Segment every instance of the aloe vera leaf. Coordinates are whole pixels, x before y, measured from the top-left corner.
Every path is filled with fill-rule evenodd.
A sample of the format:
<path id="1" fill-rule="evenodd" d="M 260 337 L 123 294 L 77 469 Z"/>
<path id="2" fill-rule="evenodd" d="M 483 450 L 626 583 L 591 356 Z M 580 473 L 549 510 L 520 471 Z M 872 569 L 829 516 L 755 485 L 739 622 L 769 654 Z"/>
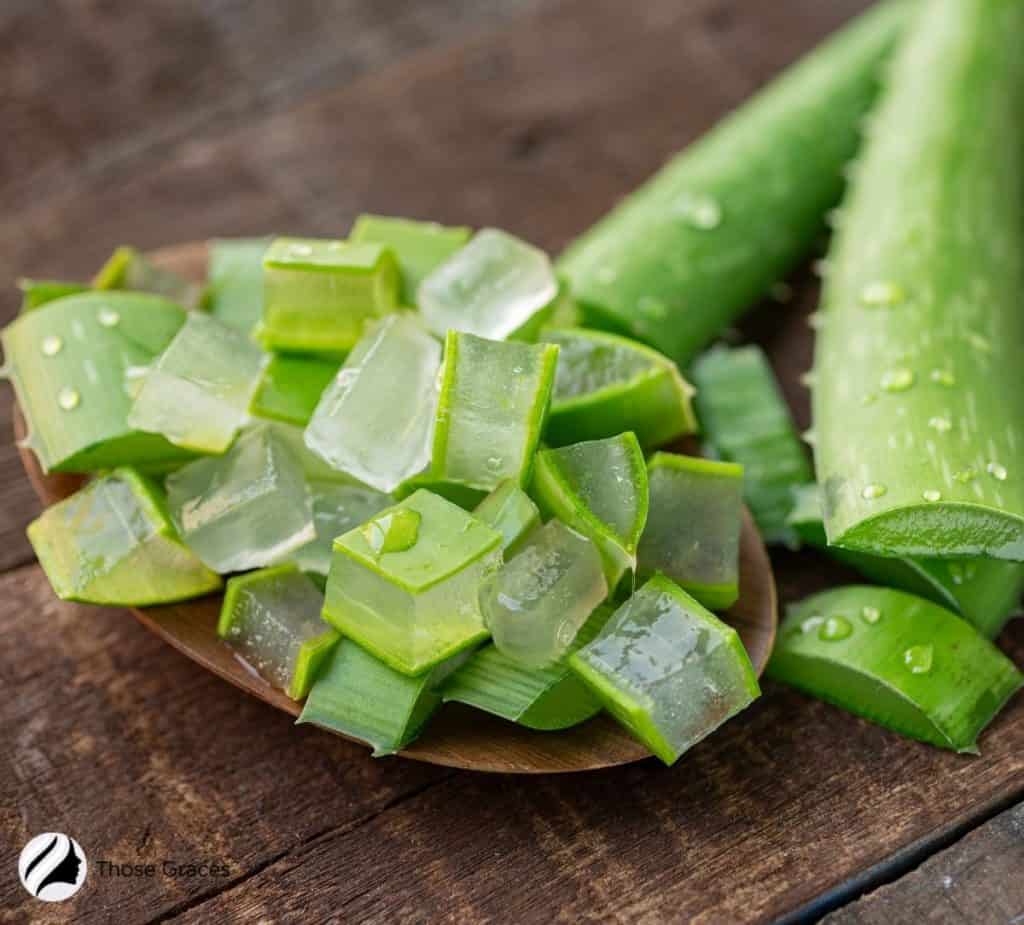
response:
<path id="1" fill-rule="evenodd" d="M 663 575 L 650 579 L 615 612 L 594 639 L 568 658 L 571 669 L 588 685 L 610 713 L 665 763 L 671 765 L 686 751 L 760 696 L 756 675 L 737 633 Z"/>
<path id="2" fill-rule="evenodd" d="M 10 378 L 30 430 L 26 445 L 33 450 L 45 471 L 86 472 L 122 464 L 156 469 L 189 459 L 193 455 L 157 435 L 137 432 L 126 423 L 131 399 L 123 384 L 127 370 L 148 365 L 169 343 L 185 320 L 185 312 L 172 302 L 153 295 L 120 292 L 88 292 L 59 299 L 19 317 L 0 333 L 6 361 L 5 371 Z"/>
<path id="3" fill-rule="evenodd" d="M 236 239 L 215 239 L 208 242 L 207 310 L 216 319 L 247 334 L 251 333 L 261 318 L 263 310 L 263 257 L 271 242 L 270 238 L 240 238 Z"/>
<path id="4" fill-rule="evenodd" d="M 960 752 L 977 753 L 976 738 L 1024 681 L 1012 663 L 969 624 L 941 606 L 901 591 L 867 586 L 849 586 L 816 594 L 792 609 L 780 627 L 779 639 L 767 669 L 768 676 L 907 736 Z"/>
<path id="5" fill-rule="evenodd" d="M 580 724 L 600 712 L 602 705 L 564 661 L 544 668 L 529 668 L 501 653 L 494 644 L 487 644 L 471 656 L 468 661 L 452 674 L 442 689 L 444 702 L 460 702 L 532 729 L 547 731 L 561 730 Z M 610 604 L 601 604 L 590 616 L 578 632 L 570 650 L 575 651 L 590 642 L 604 626 L 614 609 Z"/>
<path id="6" fill-rule="evenodd" d="M 806 256 L 824 227 L 824 216 L 843 191 L 842 168 L 859 147 L 859 122 L 875 99 L 878 71 L 914 8 L 902 2 L 880 4 L 779 78 L 696 143 L 669 161 L 657 174 L 568 248 L 558 263 L 591 327 L 611 328 L 651 344 L 685 368 L 698 352 Z"/>
<path id="7" fill-rule="evenodd" d="M 487 638 L 477 598 L 479 584 L 501 561 L 501 535 L 453 504 L 425 490 L 421 490 L 375 516 L 374 521 L 401 510 L 419 514 L 415 535 L 404 549 L 389 551 L 373 548 L 373 520 L 335 539 L 323 615 L 325 620 L 399 672 L 414 676 Z"/>
<path id="8" fill-rule="evenodd" d="M 513 480 L 506 480 L 499 485 L 475 507 L 473 513 L 476 518 L 499 532 L 503 537 L 502 547 L 506 560 L 514 555 L 521 547 L 522 543 L 530 532 L 540 524 L 540 513 L 535 503 Z"/>
<path id="9" fill-rule="evenodd" d="M 609 589 L 614 589 L 627 571 L 636 569 L 638 545 L 648 517 L 648 486 L 647 469 L 641 449 L 633 433 L 624 433 L 608 439 L 583 442 L 560 448 L 543 450 L 537 454 L 530 493 L 546 517 L 555 517 L 595 542 L 601 554 Z"/>
<path id="10" fill-rule="evenodd" d="M 488 496 L 486 491 L 451 481 L 439 480 L 431 477 L 429 469 L 402 482 L 392 493 L 396 500 L 403 500 L 418 490 L 427 490 L 442 497 L 466 511 L 472 511 Z"/>
<path id="11" fill-rule="evenodd" d="M 786 520 L 791 507 L 793 487 L 810 481 L 813 477 L 810 465 L 770 366 L 762 350 L 754 345 L 733 349 L 718 346 L 701 355 L 691 370 L 697 390 L 697 408 L 706 447 L 717 458 L 741 464 L 744 470 L 743 497 L 766 541 L 794 545 L 795 537 Z"/>
<path id="12" fill-rule="evenodd" d="M 76 493 L 52 506 L 28 526 L 28 537 L 56 595 L 62 599 L 95 604 L 126 606 L 146 606 L 184 600 L 212 592 L 220 588 L 222 580 L 181 543 L 172 525 L 159 486 L 130 468 L 119 468 L 91 482 Z"/>
<path id="13" fill-rule="evenodd" d="M 633 432 L 643 448 L 654 448 L 696 430 L 696 422 L 691 404 L 694 391 L 671 360 L 653 350 L 628 339 L 601 332 L 580 330 L 545 330 L 544 340 L 561 347 L 545 440 L 554 446 L 609 437 L 628 431 Z"/>
<path id="14" fill-rule="evenodd" d="M 324 596 L 313 582 L 293 565 L 285 564 L 248 573 L 228 579 L 218 623 L 218 634 L 248 666 L 273 685 L 297 700 L 305 697 L 319 669 L 340 639 L 340 634 L 323 623 L 320 616 Z"/>
<path id="15" fill-rule="evenodd" d="M 192 312 L 166 348 L 149 367 L 127 417 L 129 425 L 141 431 L 163 434 L 173 444 L 202 453 L 223 453 L 248 419 L 248 409 L 266 362 L 265 355 L 240 332 L 205 314 Z"/>
<path id="16" fill-rule="evenodd" d="M 430 478 L 490 491 L 503 480 L 512 479 L 522 486 L 528 482 L 533 459 L 546 419 L 558 356 L 557 345 L 494 341 L 452 330 L 448 331 L 434 431 Z"/>
<path id="17" fill-rule="evenodd" d="M 122 290 L 147 293 L 163 297 L 187 309 L 199 308 L 203 305 L 205 298 L 204 288 L 172 271 L 157 266 L 133 247 L 123 246 L 117 248 L 93 279 L 93 287 L 98 290 Z"/>
<path id="18" fill-rule="evenodd" d="M 416 304 L 417 290 L 424 279 L 469 241 L 473 230 L 464 226 L 445 226 L 437 223 L 368 214 L 362 214 L 355 220 L 348 239 L 354 243 L 376 243 L 390 248 L 396 256 L 402 275 L 401 300 L 404 305 L 411 306 Z"/>
<path id="19" fill-rule="evenodd" d="M 853 180 L 830 256 L 815 356 L 816 384 L 813 390 L 816 470 L 824 492 L 825 525 L 830 544 L 887 556 L 991 557 L 1024 561 L 1024 473 L 1019 466 L 1024 438 L 1024 390 L 1020 386 L 1020 358 L 1024 343 L 1024 225 L 1019 204 L 1024 200 L 1024 58 L 1024 5 L 1003 0 L 940 0 L 929 5 L 896 60 Z"/>
<path id="20" fill-rule="evenodd" d="M 742 518 L 743 467 L 737 464 L 657 452 L 648 463 L 649 495 L 649 516 L 639 547 L 639 574 L 643 577 L 662 572 L 709 609 L 727 609 L 738 597 L 739 569 L 739 547 Z"/>
<path id="21" fill-rule="evenodd" d="M 273 355 L 264 369 L 250 407 L 251 413 L 260 417 L 278 420 L 302 427 L 307 425 L 324 391 L 338 372 L 339 365 L 338 361 L 303 355 L 278 353 Z"/>
<path id="22" fill-rule="evenodd" d="M 1019 608 L 1024 586 L 1024 565 L 992 559 L 886 558 L 827 545 L 821 511 L 820 491 L 817 485 L 810 484 L 794 490 L 795 503 L 789 518 L 790 524 L 805 543 L 821 549 L 837 560 L 856 570 L 873 582 L 903 590 L 930 600 L 958 613 L 988 639 L 996 637 Z"/>
<path id="23" fill-rule="evenodd" d="M 22 294 L 22 300 L 19 312 L 23 314 L 63 297 L 89 291 L 89 287 L 80 283 L 51 280 L 40 280 L 25 278 L 20 278 L 17 282 L 18 287 Z"/>

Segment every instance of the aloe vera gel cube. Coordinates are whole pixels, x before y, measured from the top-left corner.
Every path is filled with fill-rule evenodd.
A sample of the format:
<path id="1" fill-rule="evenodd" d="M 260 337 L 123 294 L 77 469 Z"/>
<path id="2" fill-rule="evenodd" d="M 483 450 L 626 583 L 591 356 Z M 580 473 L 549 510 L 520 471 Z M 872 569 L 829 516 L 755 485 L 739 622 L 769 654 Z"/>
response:
<path id="1" fill-rule="evenodd" d="M 501 484 L 477 505 L 473 512 L 475 517 L 501 533 L 503 540 L 502 545 L 506 559 L 514 554 L 528 534 L 540 524 L 540 513 L 536 505 L 525 492 L 513 480 L 507 480 Z"/>
<path id="2" fill-rule="evenodd" d="M 503 231 L 489 228 L 478 232 L 469 243 L 427 276 L 418 289 L 417 303 L 431 330 L 441 337 L 454 330 L 497 340 L 526 335 L 537 328 L 558 294 L 558 282 L 548 256 L 541 250 Z"/>
<path id="3" fill-rule="evenodd" d="M 173 518 L 184 541 L 211 568 L 221 573 L 240 571 L 274 564 L 316 537 L 312 509 L 300 463 L 267 425 L 243 432 L 224 456 L 198 459 L 167 477 L 168 504 Z"/>
<path id="4" fill-rule="evenodd" d="M 559 352 L 555 345 L 497 341 L 452 331 L 447 335 L 441 389 L 434 432 L 431 477 L 490 491 L 506 478 L 525 485 L 545 421 Z"/>
<path id="5" fill-rule="evenodd" d="M 753 701 L 760 693 L 753 668 L 737 634 L 664 576 L 652 578 L 617 610 L 594 640 L 569 657 L 569 665 L 603 702 L 607 710 L 666 764 L 673 764 L 683 753 Z"/>
<path id="6" fill-rule="evenodd" d="M 589 616 L 608 594 L 601 557 L 593 542 L 556 520 L 552 520 L 531 535 L 520 552 L 485 581 L 480 588 L 480 604 L 485 621 L 499 652 L 525 666 L 542 667 L 553 664 L 566 653 Z"/>
<path id="7" fill-rule="evenodd" d="M 271 684 L 297 700 L 305 696 L 324 662 L 340 639 L 340 635 L 320 618 L 323 596 L 312 580 L 292 565 L 282 565 L 236 576 L 228 580 L 218 626 L 218 633 L 245 663 Z"/>
<path id="8" fill-rule="evenodd" d="M 355 244 L 338 240 L 276 238 L 264 256 L 264 308 L 262 321 L 258 328 L 258 337 L 267 349 L 317 352 L 339 355 L 351 349 L 362 335 L 365 323 L 397 308 L 400 279 L 398 265 L 391 250 L 375 243 Z"/>
<path id="9" fill-rule="evenodd" d="M 312 499 L 316 538 L 296 551 L 291 558 L 298 566 L 306 571 L 326 576 L 329 571 L 334 539 L 365 522 L 384 509 L 394 504 L 394 500 L 391 496 L 360 485 L 329 482 L 309 482 L 309 488 Z"/>
<path id="10" fill-rule="evenodd" d="M 227 449 L 247 418 L 249 406 L 265 364 L 266 357 L 244 334 L 206 315 L 193 312 L 145 375 L 128 416 L 129 425 L 141 431 L 161 434 L 176 445 L 199 452 L 220 453 Z"/>
<path id="11" fill-rule="evenodd" d="M 217 590 L 222 585 L 219 576 L 207 568 L 177 537 L 156 485 L 130 468 L 121 468 L 94 480 L 73 495 L 50 507 L 28 527 L 28 537 L 56 594 L 63 599 L 96 604 L 140 606 L 183 600 Z"/>
<path id="12" fill-rule="evenodd" d="M 333 467 L 383 492 L 390 492 L 430 464 L 430 442 L 437 397 L 436 381 L 441 359 L 441 347 L 418 323 L 413 315 L 402 313 L 387 317 L 371 327 L 349 355 L 333 381 L 325 389 L 305 431 L 306 446 Z"/>
<path id="13" fill-rule="evenodd" d="M 642 576 L 662 572 L 707 607 L 717 610 L 730 606 L 738 598 L 740 532 L 742 524 L 743 467 L 739 465 L 667 453 L 656 453 L 648 463 L 650 504 L 648 520 L 639 545 L 639 569 Z"/>
<path id="14" fill-rule="evenodd" d="M 421 489 L 393 507 L 335 540 L 327 587 L 323 618 L 396 670 L 409 675 L 416 675 L 487 637 L 477 598 L 480 582 L 501 563 L 501 535 L 442 497 Z"/>

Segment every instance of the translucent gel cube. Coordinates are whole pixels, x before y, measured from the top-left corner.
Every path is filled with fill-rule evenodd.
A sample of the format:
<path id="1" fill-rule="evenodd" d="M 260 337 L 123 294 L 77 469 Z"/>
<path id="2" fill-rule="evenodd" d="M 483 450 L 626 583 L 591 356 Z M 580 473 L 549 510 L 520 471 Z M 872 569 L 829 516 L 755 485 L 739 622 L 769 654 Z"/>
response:
<path id="1" fill-rule="evenodd" d="M 450 329 L 498 340 L 502 340 L 531 326 L 558 294 L 558 284 L 550 260 L 544 252 L 513 236 L 496 229 L 483 229 L 476 234 L 468 244 L 430 274 L 419 287 L 417 303 L 429 326 L 438 336 L 445 336 Z"/>
<path id="2" fill-rule="evenodd" d="M 364 524 L 335 540 L 323 618 L 398 671 L 414 676 L 487 636 L 476 597 L 480 583 L 501 561 L 501 535 L 447 500 L 421 489 L 397 505 L 377 515 L 377 519 L 387 518 L 390 512 L 403 509 L 419 514 L 416 533 L 398 552 L 375 551 L 372 541 L 377 533 Z"/>
<path id="3" fill-rule="evenodd" d="M 737 633 L 666 578 L 659 576 L 650 580 L 620 607 L 593 641 L 569 657 L 569 665 L 595 691 L 610 712 L 667 764 L 673 763 L 684 752 L 746 706 L 760 694 L 755 674 Z"/>
<path id="4" fill-rule="evenodd" d="M 168 505 L 184 542 L 211 568 L 220 573 L 240 571 L 273 564 L 316 537 L 311 505 L 300 464 L 268 426 L 262 425 L 242 434 L 224 456 L 199 459 L 167 477 Z"/>
<path id="5" fill-rule="evenodd" d="M 441 358 L 441 347 L 409 314 L 394 314 L 380 321 L 360 340 L 320 399 L 304 434 L 307 447 L 335 468 L 382 492 L 389 492 L 426 467 L 430 460 L 431 433 L 437 398 L 437 375 Z"/>
<path id="6" fill-rule="evenodd" d="M 227 448 L 247 419 L 248 408 L 265 365 L 265 355 L 242 333 L 204 314 L 190 313 L 181 329 L 145 375 L 128 416 L 128 424 L 140 430 L 161 434 L 174 444 L 201 452 L 220 453 Z"/>
<path id="7" fill-rule="evenodd" d="M 608 593 L 601 557 L 594 543 L 555 519 L 530 535 L 519 553 L 486 580 L 480 590 L 480 603 L 485 622 L 499 651 L 523 665 L 539 668 L 554 663 L 568 651 L 580 628 Z"/>
<path id="8" fill-rule="evenodd" d="M 476 506 L 473 513 L 475 517 L 502 534 L 504 552 L 507 559 L 516 552 L 529 533 L 540 524 L 540 512 L 530 497 L 513 480 L 507 480 L 502 483 Z"/>
<path id="9" fill-rule="evenodd" d="M 321 620 L 323 596 L 314 583 L 293 565 L 283 565 L 228 579 L 217 632 L 246 663 L 271 684 L 297 700 L 305 696 L 321 665 L 341 636 Z"/>

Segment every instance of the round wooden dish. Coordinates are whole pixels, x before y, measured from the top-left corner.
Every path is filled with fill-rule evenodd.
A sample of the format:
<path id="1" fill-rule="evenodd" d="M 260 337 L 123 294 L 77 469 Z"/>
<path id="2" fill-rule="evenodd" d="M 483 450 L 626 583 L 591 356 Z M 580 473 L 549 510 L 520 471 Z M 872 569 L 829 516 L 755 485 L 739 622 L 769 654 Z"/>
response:
<path id="1" fill-rule="evenodd" d="M 489 772 L 554 773 L 597 769 L 629 763 L 648 757 L 650 753 L 604 714 L 568 731 L 536 732 L 459 704 L 445 704 L 431 720 L 421 738 L 400 753 L 406 757 L 435 764 Z M 197 663 L 278 709 L 297 716 L 301 706 L 243 668 L 215 634 L 221 599 L 219 595 L 179 604 L 131 611 L 141 623 Z M 723 617 L 737 629 L 759 676 L 763 671 L 772 648 L 777 625 L 777 610 L 775 584 L 766 550 L 748 511 L 744 513 L 740 553 L 740 599 Z M 76 490 L 83 481 L 79 476 L 43 473 L 32 451 L 23 449 L 20 456 L 36 493 L 45 506 L 58 502 Z M 151 256 L 161 265 L 199 281 L 206 273 L 206 248 L 204 243 L 192 243 L 158 250 Z M 19 409 L 15 409 L 15 432 L 20 440 L 26 427 Z"/>

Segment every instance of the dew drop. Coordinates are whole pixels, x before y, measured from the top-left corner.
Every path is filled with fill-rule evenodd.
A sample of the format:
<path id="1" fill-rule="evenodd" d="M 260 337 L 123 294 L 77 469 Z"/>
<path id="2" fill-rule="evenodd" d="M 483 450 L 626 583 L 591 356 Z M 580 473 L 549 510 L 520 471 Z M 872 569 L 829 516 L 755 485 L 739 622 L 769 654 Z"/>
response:
<path id="1" fill-rule="evenodd" d="M 814 615 L 801 621 L 799 629 L 803 634 L 807 634 L 813 631 L 817 628 L 825 623 L 825 617 L 820 615 Z"/>
<path id="2" fill-rule="evenodd" d="M 111 328 L 117 326 L 121 319 L 119 312 L 109 307 L 105 306 L 99 310 L 97 318 L 100 324 L 104 327 Z"/>
<path id="3" fill-rule="evenodd" d="M 62 338 L 56 335 L 49 335 L 43 338 L 40 347 L 42 353 L 46 356 L 54 356 L 62 350 L 63 346 L 63 342 Z"/>
<path id="4" fill-rule="evenodd" d="M 867 605 L 861 608 L 861 616 L 864 621 L 870 625 L 877 624 L 881 618 L 881 612 L 879 608 Z"/>
<path id="5" fill-rule="evenodd" d="M 914 674 L 925 674 L 931 671 L 933 660 L 934 652 L 932 644 L 913 645 L 904 651 L 903 660 L 906 667 Z"/>
<path id="6" fill-rule="evenodd" d="M 486 465 L 492 472 L 496 472 L 500 470 L 503 464 L 503 460 L 502 457 L 496 456 L 489 456 L 486 461 Z"/>
<path id="7" fill-rule="evenodd" d="M 949 419 L 941 416 L 934 416 L 928 420 L 928 426 L 940 433 L 948 433 L 952 428 L 952 424 Z"/>
<path id="8" fill-rule="evenodd" d="M 1006 481 L 1008 474 L 1006 467 L 996 462 L 989 462 L 985 470 L 994 478 L 999 481 Z"/>
<path id="9" fill-rule="evenodd" d="M 880 498 L 886 494 L 887 488 L 883 485 L 877 483 L 873 483 L 864 487 L 861 493 L 862 497 L 866 500 L 874 500 Z"/>
<path id="10" fill-rule="evenodd" d="M 932 382 L 948 387 L 953 387 L 956 383 L 953 373 L 947 370 L 938 368 L 931 370 L 929 377 Z"/>
<path id="11" fill-rule="evenodd" d="M 839 641 L 849 637 L 853 631 L 853 627 L 849 620 L 842 616 L 837 615 L 829 617 L 822 623 L 818 632 L 819 639 L 826 641 Z"/>
<path id="12" fill-rule="evenodd" d="M 946 564 L 948 572 L 952 580 L 955 585 L 961 585 L 975 577 L 977 572 L 977 566 L 972 562 L 966 562 L 952 561 Z"/>
<path id="13" fill-rule="evenodd" d="M 880 382 L 880 386 L 884 391 L 891 392 L 900 392 L 908 390 L 913 386 L 915 379 L 914 373 L 910 370 L 905 368 L 896 368 L 885 372 L 882 376 Z"/>
<path id="14" fill-rule="evenodd" d="M 75 409 L 80 403 L 81 398 L 79 393 L 76 389 L 69 387 L 62 387 L 58 393 L 57 400 L 59 406 L 64 410 L 69 411 Z"/>
<path id="15" fill-rule="evenodd" d="M 687 223 L 699 230 L 713 230 L 721 225 L 723 216 L 721 206 L 713 197 L 703 194 L 684 193 L 676 202 L 677 209 Z"/>
<path id="16" fill-rule="evenodd" d="M 933 489 L 927 489 L 922 492 L 922 498 L 927 502 L 937 502 L 941 500 L 942 496 L 940 491 Z"/>
<path id="17" fill-rule="evenodd" d="M 876 281 L 868 284 L 861 290 L 861 302 L 868 307 L 890 307 L 902 303 L 905 299 L 905 295 L 901 287 L 890 281 Z"/>

